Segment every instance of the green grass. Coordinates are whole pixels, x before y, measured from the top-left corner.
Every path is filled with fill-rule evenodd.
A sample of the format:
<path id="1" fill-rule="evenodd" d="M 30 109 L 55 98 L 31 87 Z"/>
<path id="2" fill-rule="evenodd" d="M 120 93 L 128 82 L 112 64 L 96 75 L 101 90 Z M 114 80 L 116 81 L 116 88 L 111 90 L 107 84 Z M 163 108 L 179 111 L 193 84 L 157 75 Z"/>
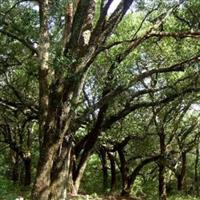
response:
<path id="1" fill-rule="evenodd" d="M 15 200 L 19 195 L 23 196 L 26 200 L 30 199 L 28 197 L 30 193 L 30 190 L 26 189 L 26 190 L 22 187 L 20 187 L 16 184 L 13 183 L 2 176 L 0 176 L 0 200 Z M 168 200 L 200 200 L 200 197 L 197 198 L 193 196 L 180 194 L 175 194 L 177 195 L 170 196 L 169 195 Z M 75 200 L 86 200 L 84 199 L 93 200 L 101 200 L 105 199 L 101 197 L 95 193 L 94 194 L 88 195 L 81 195 L 75 198 L 72 199 Z M 152 199 L 153 200 L 157 199 L 155 196 L 149 199 L 148 200 Z"/>

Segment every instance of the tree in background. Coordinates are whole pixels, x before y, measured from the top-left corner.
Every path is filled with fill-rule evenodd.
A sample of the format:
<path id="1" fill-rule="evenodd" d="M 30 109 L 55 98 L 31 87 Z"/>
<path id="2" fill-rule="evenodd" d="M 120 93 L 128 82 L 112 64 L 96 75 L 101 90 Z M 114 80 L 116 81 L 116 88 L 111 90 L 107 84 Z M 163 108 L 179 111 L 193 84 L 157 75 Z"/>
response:
<path id="1" fill-rule="evenodd" d="M 108 130 L 119 121 L 138 109 L 169 103 L 180 96 L 184 96 L 190 93 L 199 91 L 197 75 L 190 81 L 183 83 L 189 73 L 194 74 L 198 71 L 199 53 L 197 47 L 197 39 L 200 35 L 196 21 L 187 14 L 187 7 L 191 3 L 181 5 L 174 2 L 168 5 L 164 2 L 155 2 L 143 5 L 139 3 L 134 5 L 135 14 L 141 12 L 140 23 L 131 24 L 131 20 L 136 17 L 133 13 L 129 13 L 133 0 L 122 0 L 114 11 L 110 12 L 109 9 L 114 1 L 96 1 L 92 0 L 72 1 L 58 1 L 54 2 L 47 0 L 30 2 L 18 2 L 12 1 L 2 2 L 1 13 L 1 42 L 3 46 L 1 59 L 2 67 L 1 77 L 18 78 L 22 88 L 30 86 L 33 96 L 25 90 L 21 90 L 19 95 L 14 91 L 14 97 L 8 102 L 8 92 L 3 92 L 3 97 L 0 101 L 2 107 L 16 110 L 27 116 L 38 119 L 39 129 L 39 157 L 36 178 L 32 193 L 32 199 L 40 200 L 65 198 L 67 189 L 71 187 L 73 192 L 77 192 L 88 159 L 101 135 Z M 152 77 L 160 83 L 158 88 L 148 87 L 148 79 Z M 147 95 L 157 93 L 158 97 L 154 101 Z M 193 24 L 192 29 L 182 18 L 183 14 L 187 20 Z M 171 84 L 178 84 L 178 88 L 175 92 Z M 83 136 L 79 137 L 81 129 L 85 129 Z M 3 89 L 7 84 L 4 80 L 1 84 Z M 27 77 L 27 83 L 21 81 L 23 77 Z M 16 86 L 13 81 L 12 86 L 16 92 Z M 127 34 L 121 35 L 127 30 Z M 17 104 L 12 102 L 17 100 Z M 153 77 L 159 77 L 158 80 Z"/>

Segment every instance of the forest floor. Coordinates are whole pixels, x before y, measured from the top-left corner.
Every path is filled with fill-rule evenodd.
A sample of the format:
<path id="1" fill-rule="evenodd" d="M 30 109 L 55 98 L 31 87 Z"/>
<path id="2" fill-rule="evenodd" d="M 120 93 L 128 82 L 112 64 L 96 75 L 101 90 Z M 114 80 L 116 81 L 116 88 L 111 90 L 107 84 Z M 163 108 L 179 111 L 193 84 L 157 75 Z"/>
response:
<path id="1" fill-rule="evenodd" d="M 103 197 L 95 196 L 83 195 L 71 196 L 72 195 L 68 196 L 70 200 L 147 200 L 142 198 L 124 197 L 117 195 L 101 196 Z"/>
<path id="2" fill-rule="evenodd" d="M 128 197 L 116 196 L 108 196 L 110 197 L 105 197 L 104 200 L 143 200 L 145 199 L 139 198 Z"/>
<path id="3" fill-rule="evenodd" d="M 138 198 L 134 197 L 124 197 L 117 195 L 100 196 L 99 196 L 95 194 L 96 195 L 81 195 L 73 196 L 69 196 L 67 197 L 71 200 L 154 200 L 158 198 L 153 197 L 155 198 L 149 198 L 151 199 L 147 198 L 137 197 Z M 194 196 L 177 194 L 178 195 L 169 196 L 168 200 L 200 200 L 200 198 L 194 197 Z"/>

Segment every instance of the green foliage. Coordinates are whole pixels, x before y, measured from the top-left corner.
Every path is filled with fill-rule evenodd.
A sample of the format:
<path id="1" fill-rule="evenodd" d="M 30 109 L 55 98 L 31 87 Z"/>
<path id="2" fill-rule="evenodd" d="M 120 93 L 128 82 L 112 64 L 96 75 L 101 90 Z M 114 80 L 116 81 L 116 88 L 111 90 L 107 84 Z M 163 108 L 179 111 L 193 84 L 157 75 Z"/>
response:
<path id="1" fill-rule="evenodd" d="M 98 195 L 99 194 L 103 193 L 103 187 L 102 183 L 103 183 L 102 177 L 101 164 L 99 159 L 96 155 L 92 155 L 87 165 L 85 173 L 83 179 L 81 183 L 80 193 L 83 192 L 89 194 L 93 194 L 95 191 Z"/>
<path id="2" fill-rule="evenodd" d="M 114 147 L 130 136 L 128 143 L 122 148 L 129 173 L 133 171 L 143 159 L 160 153 L 159 133 L 155 124 L 156 118 L 152 109 L 156 110 L 159 123 L 165 122 L 163 126 L 167 145 L 165 158 L 169 159 L 174 156 L 175 165 L 179 165 L 173 172 L 168 165 L 166 169 L 167 183 L 176 186 L 175 170 L 180 170 L 180 152 L 188 150 L 186 177 L 186 193 L 193 184 L 196 153 L 196 147 L 199 142 L 199 111 L 190 108 L 181 119 L 181 115 L 188 102 L 199 106 L 199 94 L 195 92 L 186 95 L 182 95 L 171 103 L 160 103 L 153 106 L 154 102 L 168 98 L 190 88 L 199 88 L 199 62 L 188 63 L 184 70 L 168 73 L 153 73 L 144 78 L 137 80 L 138 75 L 147 74 L 152 70 L 164 69 L 186 60 L 199 53 L 200 40 L 196 38 L 179 36 L 167 37 L 156 36 L 149 38 L 148 33 L 144 38 L 144 42 L 134 43 L 156 24 L 177 1 L 173 0 L 167 1 L 142 1 L 134 1 L 133 12 L 128 12 L 122 21 L 110 35 L 104 44 L 105 48 L 114 43 L 118 43 L 100 53 L 89 68 L 88 74 L 84 83 L 85 96 L 82 91 L 78 102 L 73 99 L 63 103 L 72 104 L 72 109 L 75 115 L 75 123 L 69 126 L 74 130 L 72 139 L 75 145 L 85 136 L 89 133 L 95 123 L 100 107 L 97 103 L 104 98 L 104 91 L 108 89 L 108 94 L 116 92 L 107 99 L 108 106 L 103 121 L 104 122 L 113 116 L 118 117 L 120 112 L 123 117 L 115 122 L 109 129 L 100 128 L 102 132 L 97 143 L 93 149 L 81 184 L 80 193 L 89 193 L 88 199 L 103 199 L 102 194 L 110 191 L 111 174 L 110 166 L 108 161 L 108 186 L 106 191 L 103 189 L 102 166 L 97 154 L 99 147 L 103 147 L 112 152 L 116 166 L 116 191 L 120 190 L 122 184 L 120 159 L 117 151 L 113 153 Z M 39 17 L 38 6 L 35 1 L 28 2 L 9 0 L 0 0 L 0 29 L 9 32 L 0 34 L 0 95 L 3 100 L 0 105 L 0 124 L 9 124 L 12 133 L 10 137 L 23 152 L 31 151 L 33 176 L 35 176 L 36 168 L 39 155 L 38 120 L 39 108 L 38 104 L 39 94 L 38 74 L 39 58 L 27 46 L 27 42 L 39 50 Z M 62 85 L 67 85 L 65 93 L 61 95 L 64 101 L 66 95 L 73 95 L 77 89 L 71 83 L 78 82 L 82 74 L 73 73 L 77 70 L 69 68 L 82 59 L 69 53 L 65 55 L 61 53 L 61 40 L 63 32 L 66 0 L 59 0 L 51 3 L 49 27 L 51 45 L 49 62 L 51 74 L 49 80 Z M 199 31 L 200 2 L 196 0 L 184 1 L 180 8 L 176 7 L 159 28 L 154 31 L 179 33 L 183 31 Z M 135 196 L 139 196 L 144 193 L 149 200 L 155 200 L 158 196 L 158 163 L 155 162 L 144 167 L 140 172 L 130 192 Z M 11 169 L 7 156 L 10 152 L 4 151 L 0 155 L 0 199 L 5 200 L 15 199 L 19 195 L 26 196 L 29 192 L 21 192 L 23 188 L 9 180 L 5 172 Z M 196 197 L 180 195 L 170 196 L 168 200 L 199 200 Z M 0 134 L 0 141 L 10 143 L 3 140 L 8 137 L 6 128 L 2 127 Z M 96 23 L 100 14 L 101 0 L 98 0 L 94 23 Z M 145 104 L 139 108 L 130 110 L 132 105 Z M 59 100 L 55 98 L 52 104 L 57 108 Z M 130 44 L 135 44 L 126 56 L 127 51 Z M 47 88 L 53 93 L 57 85 Z M 77 200 L 85 199 L 87 196 L 78 196 Z M 178 193 L 175 188 L 169 195 Z M 144 106 L 148 103 L 152 103 L 152 107 Z M 103 28 L 109 26 L 106 21 Z M 58 120 L 60 112 L 56 112 Z M 15 37 L 8 36 L 11 32 Z"/>
<path id="3" fill-rule="evenodd" d="M 180 195 L 171 196 L 167 199 L 172 200 L 200 200 L 200 198 L 198 197 L 196 197 L 188 195 L 187 196 L 183 195 L 180 194 Z"/>
<path id="4" fill-rule="evenodd" d="M 30 196 L 30 191 L 23 191 L 24 189 L 23 187 L 13 183 L 9 180 L 4 177 L 5 176 L 0 176 L 0 200 L 13 200 L 20 196 L 24 197 L 27 200 L 28 200 L 29 194 Z"/>

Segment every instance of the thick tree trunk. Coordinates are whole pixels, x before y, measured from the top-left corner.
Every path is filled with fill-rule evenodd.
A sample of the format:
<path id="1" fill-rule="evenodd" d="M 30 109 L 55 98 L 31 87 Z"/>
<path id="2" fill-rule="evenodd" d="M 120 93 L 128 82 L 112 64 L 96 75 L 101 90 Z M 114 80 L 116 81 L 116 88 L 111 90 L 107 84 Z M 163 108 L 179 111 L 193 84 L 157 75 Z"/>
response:
<path id="1" fill-rule="evenodd" d="M 118 11 L 118 15 L 111 19 L 103 33 L 94 30 L 90 40 L 86 41 L 83 34 L 84 31 L 92 32 L 92 21 L 95 14 L 95 9 L 96 1 L 92 0 L 91 1 L 87 0 L 80 1 L 74 14 L 72 28 L 70 24 L 70 38 L 68 43 L 65 48 L 64 57 L 70 55 L 70 59 L 77 60 L 68 65 L 64 71 L 65 66 L 61 66 L 61 71 L 55 70 L 55 75 L 54 78 L 49 67 L 49 63 L 53 63 L 49 59 L 49 50 L 50 44 L 49 29 L 50 19 L 49 14 L 50 6 L 53 5 L 50 0 L 39 1 L 40 25 L 40 31 L 39 46 L 38 50 L 39 54 L 39 111 L 40 155 L 38 165 L 36 178 L 32 193 L 32 200 L 47 200 L 58 198 L 51 196 L 56 187 L 59 191 L 63 191 L 56 186 L 63 183 L 62 176 L 59 181 L 55 181 L 53 177 L 59 177 L 61 173 L 56 172 L 55 161 L 56 155 L 63 142 L 64 137 L 69 130 L 71 121 L 74 117 L 76 108 L 79 102 L 78 102 L 89 66 L 97 55 L 98 47 L 103 44 L 110 33 L 122 19 L 132 2 L 132 0 L 123 2 Z M 76 191 L 78 190 L 83 173 L 89 156 L 100 134 L 105 114 L 107 109 L 107 105 L 103 105 L 100 109 L 98 117 L 94 127 L 88 135 L 87 139 L 82 149 L 83 151 L 77 160 L 76 170 L 72 178 Z M 103 14 L 99 22 L 104 22 L 106 16 L 104 12 Z M 99 23 L 98 29 L 103 26 L 102 23 Z M 99 42 L 93 42 L 97 40 Z"/>
<path id="2" fill-rule="evenodd" d="M 49 20 L 49 0 L 39 1 L 40 25 L 40 29 L 39 60 L 39 65 L 40 63 L 39 72 L 39 119 L 40 153 L 35 183 L 33 187 L 31 200 L 48 200 L 50 191 L 49 189 L 50 183 L 50 174 L 53 163 L 54 156 L 57 146 L 51 145 L 49 139 L 44 137 L 48 135 L 48 134 L 53 135 L 45 129 L 45 124 L 47 127 L 47 120 L 49 101 L 49 82 L 48 78 L 49 72 L 49 46 L 50 48 L 49 30 L 48 26 Z"/>
<path id="3" fill-rule="evenodd" d="M 166 149 L 165 140 L 165 134 L 162 126 L 162 129 L 159 134 L 160 144 L 160 151 L 161 157 L 159 163 L 159 200 L 166 200 L 167 198 L 166 190 L 165 173 L 165 153 Z"/>
<path id="4" fill-rule="evenodd" d="M 53 164 L 53 160 L 54 156 L 53 155 L 55 150 L 53 149 L 45 149 L 41 154 L 39 160 L 38 166 L 35 183 L 33 188 L 32 195 L 32 200 L 49 200 L 50 188 L 50 179 L 51 171 Z"/>
<path id="5" fill-rule="evenodd" d="M 57 169 L 64 165 L 66 158 L 60 159 L 59 154 L 59 150 L 62 150 L 62 142 L 63 138 L 61 135 L 60 138 L 50 138 L 47 140 L 48 137 L 45 137 L 47 141 L 46 140 L 46 145 L 44 140 L 42 147 L 42 148 L 39 159 L 36 177 L 35 183 L 33 187 L 32 194 L 32 199 L 35 200 L 48 200 L 50 199 L 51 189 L 53 190 L 54 183 L 55 185 L 57 181 L 57 179 L 60 175 L 60 170 Z M 48 134 L 53 134 L 54 132 L 53 131 Z M 58 127 L 55 131 L 59 131 Z M 62 184 L 58 186 L 62 187 Z"/>
<path id="6" fill-rule="evenodd" d="M 183 190 L 184 180 L 186 172 L 186 152 L 182 152 L 181 157 L 181 170 L 179 174 L 177 176 L 177 188 L 180 192 L 181 191 Z"/>
<path id="7" fill-rule="evenodd" d="M 77 195 L 82 177 L 86 167 L 87 161 L 86 160 L 80 169 L 76 171 L 73 165 L 74 165 L 75 160 L 74 156 L 72 152 L 72 147 L 71 142 L 66 143 L 66 140 L 62 146 L 62 149 L 59 149 L 51 171 L 51 191 L 49 199 L 53 200 L 60 199 L 65 199 L 68 192 L 74 195 Z"/>
<path id="8" fill-rule="evenodd" d="M 55 200 L 60 199 L 58 200 L 65 199 L 66 199 L 67 195 L 67 190 L 68 186 L 70 169 L 71 153 L 71 147 L 72 149 L 71 142 L 69 141 L 64 141 L 62 146 L 61 149 L 58 150 L 56 158 L 53 164 L 53 166 L 51 172 L 51 182 L 50 189 L 51 191 L 49 197 L 50 200 Z"/>
<path id="9" fill-rule="evenodd" d="M 53 177 L 59 176 L 59 174 L 55 174 L 54 162 L 56 157 L 56 153 L 57 153 L 59 149 L 62 149 L 62 144 L 65 137 L 70 128 L 70 123 L 73 118 L 75 113 L 74 111 L 75 107 L 74 106 L 72 111 L 71 104 L 62 102 L 62 99 L 57 91 L 53 91 L 49 98 L 48 115 L 46 118 L 45 122 L 41 121 L 40 124 L 43 137 L 43 140 L 40 151 L 40 155 L 35 183 L 33 188 L 32 197 L 33 200 L 37 199 L 38 200 L 48 200 L 51 193 L 50 189 L 52 184 L 54 184 L 51 179 L 52 179 L 52 174 L 54 174 Z M 86 74 L 83 74 L 73 82 L 71 80 L 71 87 L 69 87 L 69 90 L 74 90 L 72 91 L 65 95 L 76 104 L 80 96 L 80 91 L 82 90 L 83 84 Z M 86 162 L 89 154 L 87 154 L 81 157 L 81 165 L 79 165 L 79 169 L 80 175 L 83 169 Z M 58 105 L 55 108 L 55 102 Z M 81 178 L 78 175 L 77 178 Z M 62 189 L 59 190 L 62 191 Z"/>

